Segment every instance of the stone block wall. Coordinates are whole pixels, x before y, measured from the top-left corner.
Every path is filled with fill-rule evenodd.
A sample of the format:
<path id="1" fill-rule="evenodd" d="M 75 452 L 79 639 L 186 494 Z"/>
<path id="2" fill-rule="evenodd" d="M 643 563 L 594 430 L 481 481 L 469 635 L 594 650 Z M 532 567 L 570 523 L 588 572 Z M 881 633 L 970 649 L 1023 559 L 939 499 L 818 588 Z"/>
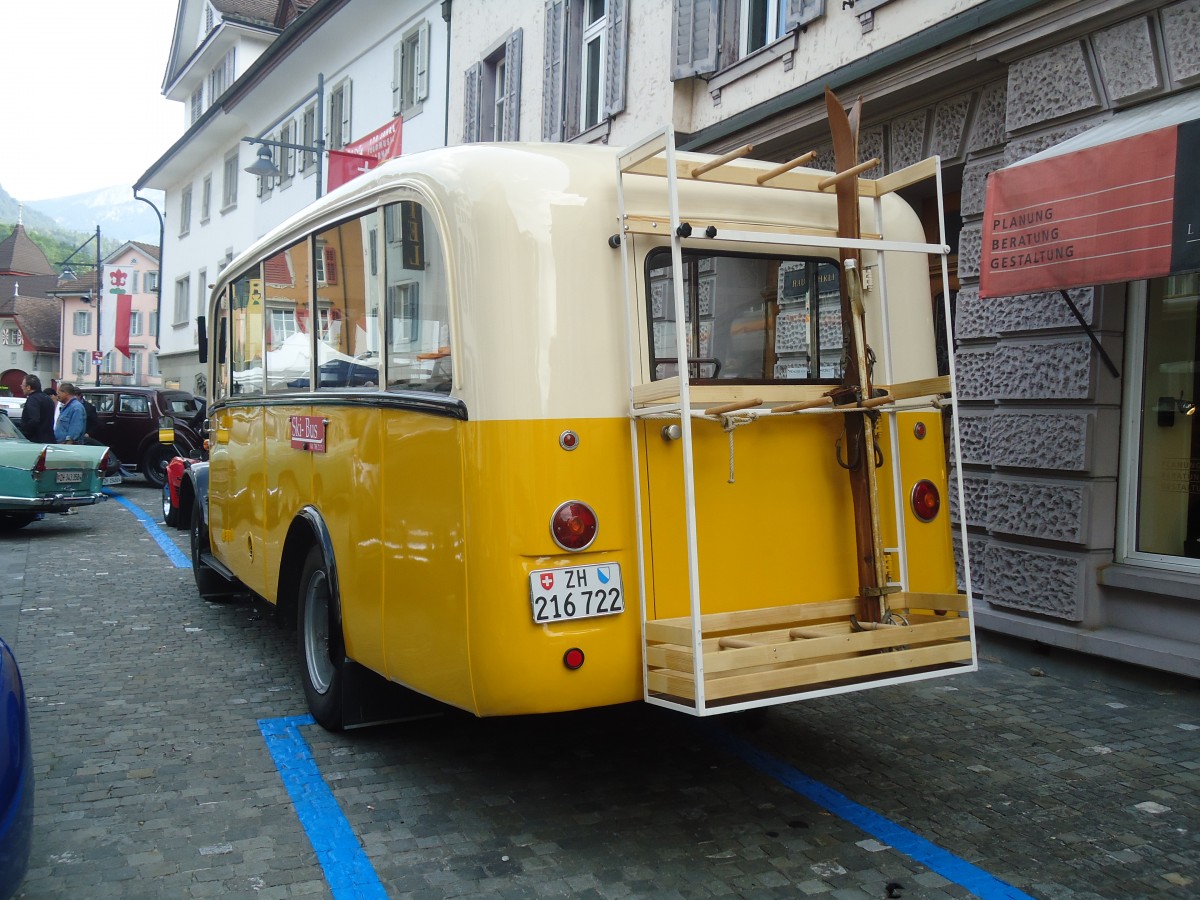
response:
<path id="1" fill-rule="evenodd" d="M 1113 560 L 1117 506 L 1117 477 L 1122 379 L 1113 377 L 1058 293 L 982 300 L 977 291 L 986 178 L 990 173 L 1092 127 L 1122 108 L 1200 84 L 1200 0 L 1186 0 L 1075 33 L 1009 63 L 1006 79 L 981 92 L 966 140 L 961 199 L 960 280 L 955 327 L 966 511 L 953 509 L 955 516 L 965 515 L 974 594 L 996 608 L 1086 626 L 1103 625 L 1095 569 Z M 1123 376 L 1125 294 L 1123 285 L 1072 290 L 1070 296 Z"/>

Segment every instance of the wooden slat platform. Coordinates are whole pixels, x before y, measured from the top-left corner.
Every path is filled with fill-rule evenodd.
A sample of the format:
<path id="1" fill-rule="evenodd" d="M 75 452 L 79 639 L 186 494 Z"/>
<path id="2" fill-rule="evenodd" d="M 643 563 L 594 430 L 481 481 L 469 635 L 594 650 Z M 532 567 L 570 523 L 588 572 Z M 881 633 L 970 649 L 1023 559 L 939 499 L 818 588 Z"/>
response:
<path id="1" fill-rule="evenodd" d="M 897 676 L 905 672 L 966 663 L 972 659 L 969 621 L 966 615 L 966 596 L 956 594 L 895 593 L 888 596 L 890 609 L 902 614 L 909 624 L 888 625 L 862 631 L 854 630 L 850 618 L 857 606 L 854 598 L 707 615 L 701 617 L 705 704 L 735 702 L 787 691 L 815 690 L 825 685 Z M 690 618 L 646 621 L 646 662 L 651 693 L 694 702 L 696 695 Z"/>

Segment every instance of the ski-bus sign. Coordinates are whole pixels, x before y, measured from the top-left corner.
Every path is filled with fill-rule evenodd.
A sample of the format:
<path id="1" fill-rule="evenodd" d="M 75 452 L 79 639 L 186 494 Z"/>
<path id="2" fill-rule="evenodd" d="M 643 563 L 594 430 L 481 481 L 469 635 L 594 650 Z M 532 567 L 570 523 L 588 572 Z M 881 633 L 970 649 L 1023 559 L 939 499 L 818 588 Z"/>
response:
<path id="1" fill-rule="evenodd" d="M 313 452 L 326 453 L 326 420 L 319 416 L 291 416 L 290 422 L 291 448 Z"/>

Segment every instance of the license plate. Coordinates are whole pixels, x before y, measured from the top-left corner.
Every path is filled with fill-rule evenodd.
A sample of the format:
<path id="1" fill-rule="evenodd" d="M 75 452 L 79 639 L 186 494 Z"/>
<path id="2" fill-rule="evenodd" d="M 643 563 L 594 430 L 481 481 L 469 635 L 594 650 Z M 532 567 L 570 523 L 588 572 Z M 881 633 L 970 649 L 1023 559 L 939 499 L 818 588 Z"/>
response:
<path id="1" fill-rule="evenodd" d="M 120 485 L 123 483 L 122 476 L 118 475 L 111 476 L 105 476 L 101 479 L 103 486 Z"/>
<path id="2" fill-rule="evenodd" d="M 623 612 L 625 607 L 620 567 L 617 563 L 609 563 L 539 570 L 530 573 L 530 591 L 533 620 L 539 624 L 617 614 Z"/>
<path id="3" fill-rule="evenodd" d="M 56 471 L 55 478 L 57 484 L 80 483 L 83 481 L 83 471 Z"/>

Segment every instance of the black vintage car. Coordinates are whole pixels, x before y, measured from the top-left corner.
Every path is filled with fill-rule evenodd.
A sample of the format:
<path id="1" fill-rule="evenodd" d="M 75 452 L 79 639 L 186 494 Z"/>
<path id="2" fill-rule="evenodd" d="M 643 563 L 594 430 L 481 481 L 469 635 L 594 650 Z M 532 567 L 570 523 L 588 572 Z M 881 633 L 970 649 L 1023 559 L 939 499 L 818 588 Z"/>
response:
<path id="1" fill-rule="evenodd" d="M 92 437 L 111 448 L 122 463 L 136 469 L 153 485 L 161 487 L 166 477 L 166 465 L 175 456 L 192 456 L 203 444 L 197 433 L 204 401 L 185 391 L 163 388 L 101 385 L 97 386 L 79 386 L 83 397 L 95 406 L 98 416 L 98 424 Z M 174 420 L 174 443 L 162 444 L 159 439 L 159 421 L 164 415 Z"/>

